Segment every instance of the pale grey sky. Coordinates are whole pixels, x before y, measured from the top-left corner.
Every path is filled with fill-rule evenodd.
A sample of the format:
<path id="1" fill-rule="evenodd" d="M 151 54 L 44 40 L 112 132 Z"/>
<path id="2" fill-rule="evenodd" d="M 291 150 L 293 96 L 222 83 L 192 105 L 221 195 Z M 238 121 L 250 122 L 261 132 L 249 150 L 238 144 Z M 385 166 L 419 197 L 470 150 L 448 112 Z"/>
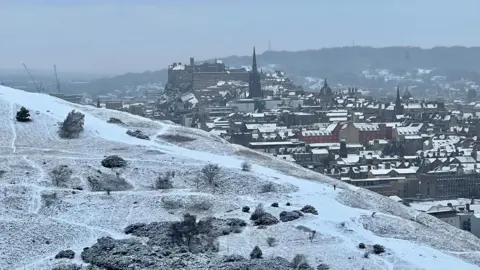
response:
<path id="1" fill-rule="evenodd" d="M 295 1 L 281 0 L 246 0 L 238 1 L 216 0 L 159 0 L 155 1 L 97 0 L 0 0 L 0 68 L 20 68 L 23 61 L 32 69 L 51 69 L 54 63 L 63 71 L 112 72 L 132 72 L 161 69 L 173 61 L 187 62 L 191 55 L 200 60 L 217 56 L 242 55 L 250 54 L 254 44 L 260 53 L 267 49 L 269 39 L 274 50 L 299 50 L 338 46 L 348 46 L 352 44 L 379 47 L 397 45 L 408 45 L 425 47 L 458 45 L 480 46 L 480 31 L 479 0 L 300 0 Z"/>

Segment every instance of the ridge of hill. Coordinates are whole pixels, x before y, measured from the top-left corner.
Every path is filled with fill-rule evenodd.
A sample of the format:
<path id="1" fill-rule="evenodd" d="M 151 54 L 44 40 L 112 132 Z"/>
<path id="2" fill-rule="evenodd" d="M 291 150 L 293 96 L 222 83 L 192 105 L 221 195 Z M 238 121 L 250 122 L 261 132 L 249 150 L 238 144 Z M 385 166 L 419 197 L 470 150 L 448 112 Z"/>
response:
<path id="1" fill-rule="evenodd" d="M 370 85 L 372 80 L 363 76 L 362 71 L 380 69 L 389 71 L 393 74 L 402 75 L 408 72 L 415 73 L 420 69 L 433 70 L 428 76 L 446 76 L 449 80 L 464 78 L 480 83 L 480 47 L 436 47 L 427 49 L 418 47 L 391 47 L 379 48 L 355 46 L 351 47 L 324 48 L 317 50 L 293 51 L 267 51 L 257 55 L 257 60 L 259 67 L 265 70 L 277 69 L 286 72 L 297 84 L 307 86 L 309 78 L 320 79 L 326 77 L 333 83 Z M 70 91 L 77 92 L 105 93 L 118 89 L 154 83 L 167 83 L 167 69 L 161 69 L 156 71 L 148 71 L 141 73 L 128 73 L 121 75 L 93 80 L 88 84 L 70 85 Z M 239 56 L 235 55 L 220 58 L 226 65 L 234 67 L 250 66 L 252 61 L 251 55 L 247 56 Z"/>
<path id="2" fill-rule="evenodd" d="M 123 269 L 237 269 L 239 264 L 256 264 L 250 269 L 293 269 L 290 263 L 295 254 L 304 254 L 308 264 L 314 267 L 321 263 L 329 265 L 330 269 L 466 269 L 478 269 L 480 264 L 480 240 L 471 234 L 375 193 L 348 185 L 288 162 L 229 143 L 218 137 L 200 130 L 182 127 L 168 122 L 155 121 L 121 112 L 74 104 L 40 93 L 29 93 L 0 85 L 0 194 L 0 269 L 54 269 L 66 265 L 59 269 L 102 269 L 110 267 Z M 168 245 L 171 234 L 164 232 L 188 212 L 202 219 L 214 216 L 211 238 L 203 239 L 199 245 L 211 244 L 210 249 L 191 253 Z M 84 130 L 78 139 L 62 139 L 57 136 L 58 125 L 72 109 L 86 114 Z M 214 185 L 198 180 L 206 164 L 219 164 L 221 172 Z M 157 177 L 171 170 L 175 171 L 172 189 L 156 190 L 152 187 Z M 128 165 L 114 170 L 103 167 L 101 161 L 109 155 L 119 155 Z M 258 226 L 249 217 L 259 203 L 267 213 L 264 226 Z M 53 172 L 59 166 L 69 168 L 72 172 L 62 185 L 56 185 Z M 15 122 L 15 115 L 21 105 L 30 109 L 32 122 Z M 256 245 L 263 251 L 264 260 L 245 260 L 233 254 L 248 258 Z M 139 129 L 151 140 L 137 139 L 126 134 L 127 130 Z M 69 249 L 75 253 L 73 259 L 54 259 L 57 253 Z M 281 216 L 283 211 L 297 218 L 289 221 L 271 222 Z M 370 254 L 375 244 L 385 246 L 385 253 Z M 252 163 L 251 170 L 243 171 L 240 165 L 246 160 Z M 301 216 L 297 211 L 310 204 L 318 212 L 304 210 Z M 107 123 L 112 117 L 121 120 L 120 124 Z M 276 244 L 269 245 L 267 238 L 276 238 Z M 249 214 L 241 210 L 245 205 L 252 209 Z M 364 242 L 366 249 L 358 248 Z M 272 259 L 279 256 L 285 259 Z"/>

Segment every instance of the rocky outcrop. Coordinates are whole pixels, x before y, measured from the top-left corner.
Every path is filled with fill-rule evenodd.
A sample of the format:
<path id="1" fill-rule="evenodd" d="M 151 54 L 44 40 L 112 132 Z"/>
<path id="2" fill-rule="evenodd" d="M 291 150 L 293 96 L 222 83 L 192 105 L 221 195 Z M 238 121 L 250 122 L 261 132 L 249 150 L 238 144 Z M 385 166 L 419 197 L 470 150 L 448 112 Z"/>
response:
<path id="1" fill-rule="evenodd" d="M 71 250 L 63 250 L 59 252 L 55 257 L 55 259 L 60 259 L 64 258 L 69 259 L 73 259 L 75 255 L 75 252 Z"/>
<path id="2" fill-rule="evenodd" d="M 81 256 L 84 261 L 102 269 L 117 269 L 121 270 L 140 269 L 209 269 L 209 264 L 205 257 L 218 251 L 217 238 L 222 236 L 227 232 L 233 232 L 240 227 L 248 225 L 244 220 L 234 218 L 230 219 L 223 219 L 209 218 L 197 221 L 194 215 L 185 214 L 183 221 L 173 222 L 138 223 L 127 226 L 124 231 L 127 234 L 149 238 L 145 244 L 135 238 L 129 239 L 116 240 L 110 237 L 105 237 L 98 239 L 96 244 L 89 248 L 84 249 Z M 237 262 L 240 258 L 231 257 L 223 263 Z M 214 266 L 218 262 L 212 263 Z"/>
<path id="3" fill-rule="evenodd" d="M 285 259 L 281 257 L 274 258 L 269 258 L 250 260 L 244 260 L 228 262 L 222 262 L 211 266 L 207 269 L 216 270 L 246 270 L 244 269 L 253 270 L 292 270 L 291 265 L 290 267 L 290 262 Z"/>

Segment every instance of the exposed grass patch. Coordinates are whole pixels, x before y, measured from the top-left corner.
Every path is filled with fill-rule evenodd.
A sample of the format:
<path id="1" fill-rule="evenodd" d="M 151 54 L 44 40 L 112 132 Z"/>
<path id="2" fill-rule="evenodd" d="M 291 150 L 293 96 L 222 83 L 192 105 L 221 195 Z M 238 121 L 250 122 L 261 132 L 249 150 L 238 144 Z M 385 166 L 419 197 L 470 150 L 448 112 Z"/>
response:
<path id="1" fill-rule="evenodd" d="M 168 142 L 188 142 L 196 140 L 195 138 L 191 138 L 191 137 L 184 136 L 177 134 L 173 135 L 159 135 L 158 138 L 162 139 Z"/>

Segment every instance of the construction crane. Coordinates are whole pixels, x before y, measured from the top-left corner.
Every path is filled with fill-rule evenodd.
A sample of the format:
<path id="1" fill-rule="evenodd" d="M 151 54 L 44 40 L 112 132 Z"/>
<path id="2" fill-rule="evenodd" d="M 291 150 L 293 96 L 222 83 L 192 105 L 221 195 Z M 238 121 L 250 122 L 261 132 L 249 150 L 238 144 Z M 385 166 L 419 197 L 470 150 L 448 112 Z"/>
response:
<path id="1" fill-rule="evenodd" d="M 58 77 L 56 65 L 54 63 L 54 70 L 55 74 L 56 82 L 57 93 L 60 93 L 60 83 Z"/>
<path id="2" fill-rule="evenodd" d="M 37 91 L 37 92 L 41 92 L 42 88 L 43 82 L 42 83 L 39 87 L 39 84 L 38 86 L 34 79 L 26 65 L 23 62 L 22 64 L 24 67 L 30 78 L 35 86 L 35 87 Z"/>

